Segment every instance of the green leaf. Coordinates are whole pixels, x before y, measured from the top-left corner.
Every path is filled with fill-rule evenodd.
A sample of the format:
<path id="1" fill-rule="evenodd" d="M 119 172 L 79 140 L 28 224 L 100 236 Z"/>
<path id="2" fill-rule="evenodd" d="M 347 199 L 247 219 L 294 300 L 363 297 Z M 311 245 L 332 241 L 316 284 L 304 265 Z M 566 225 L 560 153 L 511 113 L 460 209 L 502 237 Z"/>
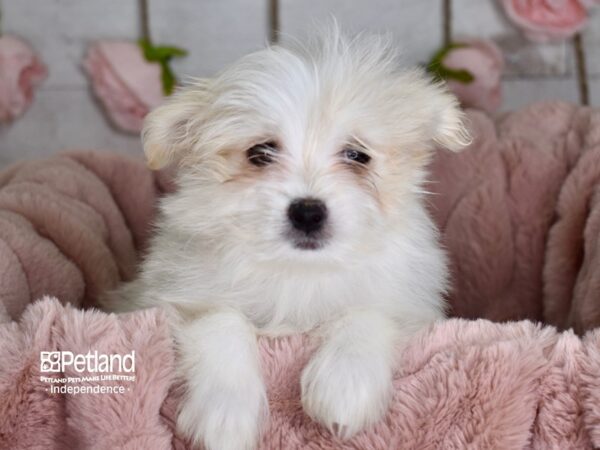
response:
<path id="1" fill-rule="evenodd" d="M 144 58 L 148 61 L 156 61 L 156 56 L 153 45 L 147 40 L 145 39 L 139 39 L 138 44 L 141 48 L 143 52 L 144 56 Z"/>
<path id="2" fill-rule="evenodd" d="M 172 46 L 158 46 L 153 48 L 156 55 L 158 59 L 169 59 L 175 57 L 182 57 L 187 55 L 187 51 L 184 49 Z"/>
<path id="3" fill-rule="evenodd" d="M 474 80 L 474 76 L 470 72 L 465 69 L 449 69 L 443 66 L 440 66 L 437 73 L 442 79 L 447 80 L 449 79 L 458 81 L 466 84 L 470 83 Z"/>
<path id="4" fill-rule="evenodd" d="M 164 94 L 167 96 L 172 94 L 174 90 L 176 83 L 176 78 L 173 72 L 170 67 L 166 61 L 163 61 L 160 63 L 161 67 L 161 77 L 163 89 Z"/>
<path id="5" fill-rule="evenodd" d="M 446 45 L 435 53 L 427 65 L 426 70 L 433 76 L 435 80 L 447 80 L 449 79 L 458 81 L 466 84 L 470 83 L 474 80 L 474 76 L 468 71 L 464 69 L 451 69 L 444 66 L 443 61 L 450 51 L 459 48 L 467 46 L 467 44 L 456 42 Z"/>
<path id="6" fill-rule="evenodd" d="M 177 57 L 182 57 L 187 55 L 187 50 L 173 46 L 154 46 L 148 39 L 140 39 L 138 43 L 143 52 L 145 59 L 150 62 L 155 62 L 159 64 L 161 68 L 161 78 L 164 95 L 170 95 L 173 91 L 177 81 L 173 72 L 169 65 L 170 59 Z"/>
<path id="7" fill-rule="evenodd" d="M 149 41 L 145 39 L 138 40 L 138 42 L 143 51 L 145 59 L 152 62 L 160 62 L 165 60 L 169 60 L 175 57 L 182 57 L 187 55 L 187 51 L 181 48 L 173 46 L 156 46 L 152 45 Z"/>
<path id="8" fill-rule="evenodd" d="M 447 55 L 451 51 L 458 48 L 466 47 L 468 44 L 457 42 L 453 42 L 443 47 L 435 53 L 428 64 L 428 66 L 440 66 L 443 60 Z"/>

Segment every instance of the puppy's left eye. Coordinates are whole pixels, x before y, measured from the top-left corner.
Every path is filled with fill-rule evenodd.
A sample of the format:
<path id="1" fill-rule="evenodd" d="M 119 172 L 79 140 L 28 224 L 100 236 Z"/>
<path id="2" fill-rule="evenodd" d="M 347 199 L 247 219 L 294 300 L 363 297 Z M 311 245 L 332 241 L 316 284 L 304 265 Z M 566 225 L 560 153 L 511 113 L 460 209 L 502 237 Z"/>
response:
<path id="1" fill-rule="evenodd" d="M 267 143 L 258 144 L 246 150 L 246 155 L 249 162 L 254 165 L 258 167 L 263 167 L 273 162 L 275 158 L 275 154 L 277 151 L 275 143 L 271 142 L 265 142 Z"/>
<path id="2" fill-rule="evenodd" d="M 365 153 L 355 148 L 347 148 L 343 150 L 342 154 L 345 159 L 349 161 L 364 165 L 368 164 L 371 159 L 371 157 Z"/>

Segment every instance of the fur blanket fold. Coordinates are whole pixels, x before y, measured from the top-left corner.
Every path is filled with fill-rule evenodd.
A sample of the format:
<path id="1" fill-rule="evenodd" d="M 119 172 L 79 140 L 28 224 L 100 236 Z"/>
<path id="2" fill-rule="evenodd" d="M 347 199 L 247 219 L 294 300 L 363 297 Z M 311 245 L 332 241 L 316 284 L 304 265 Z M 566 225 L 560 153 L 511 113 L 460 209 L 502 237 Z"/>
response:
<path id="1" fill-rule="evenodd" d="M 10 318 L 17 318 L 28 303 L 45 295 L 57 296 L 62 302 L 88 306 L 102 292 L 116 287 L 120 280 L 128 280 L 134 275 L 138 249 L 143 247 L 149 223 L 154 213 L 154 205 L 159 187 L 152 174 L 146 170 L 140 162 L 109 154 L 89 152 L 74 152 L 49 159 L 18 163 L 0 174 L 0 301 Z"/>
<path id="2" fill-rule="evenodd" d="M 574 330 L 583 337 L 526 321 L 504 324 L 455 318 L 432 327 L 414 338 L 402 356 L 402 364 L 394 376 L 394 391 L 389 413 L 381 423 L 346 442 L 337 441 L 304 414 L 300 402 L 299 373 L 316 346 L 307 336 L 260 340 L 262 364 L 268 390 L 271 415 L 260 449 L 377 449 L 474 448 L 530 449 L 600 447 L 600 327 L 600 157 L 600 111 L 557 102 L 538 104 L 493 121 L 479 112 L 468 112 L 476 142 L 462 154 L 439 153 L 433 163 L 431 208 L 451 257 L 454 286 L 450 301 L 455 316 L 499 321 L 528 319 Z M 153 309 L 117 316 L 83 308 L 93 305 L 98 294 L 134 276 L 137 259 L 145 244 L 157 196 L 169 189 L 164 177 L 147 172 L 142 163 L 106 153 L 74 152 L 42 161 L 22 162 L 0 173 L 0 449 L 167 449 L 188 447 L 173 430 L 178 391 L 172 387 L 174 353 L 163 313 Z M 41 381 L 40 352 L 58 351 L 116 353 L 136 352 L 135 382 L 89 381 L 87 385 L 123 385 L 128 389 L 122 394 L 62 394 L 49 392 L 52 383 Z M 71 369 L 48 376 L 57 379 L 77 375 Z"/>
<path id="3" fill-rule="evenodd" d="M 562 329 L 573 327 L 579 334 L 600 325 L 600 261 L 598 257 L 600 224 L 600 111 L 557 102 L 535 104 L 523 110 L 507 114 L 495 123 L 481 113 L 470 111 L 469 118 L 476 139 L 471 148 L 458 155 L 440 152 L 434 162 L 431 191 L 432 212 L 443 233 L 443 238 L 452 260 L 454 284 L 450 300 L 455 316 L 472 318 L 483 317 L 497 321 L 526 319 L 543 320 Z"/>
<path id="4" fill-rule="evenodd" d="M 336 440 L 303 413 L 299 398 L 300 372 L 316 346 L 307 338 L 298 336 L 284 339 L 261 339 L 260 348 L 265 379 L 269 396 L 270 420 L 259 447 L 264 450 L 295 449 L 466 449 L 591 449 L 600 443 L 600 330 L 592 331 L 582 340 L 570 332 L 558 333 L 551 327 L 542 327 L 526 321 L 502 325 L 480 320 L 453 319 L 436 325 L 414 339 L 402 357 L 402 367 L 394 374 L 394 392 L 388 417 L 372 429 L 346 442 Z M 188 447 L 173 431 L 177 392 L 168 393 L 172 381 L 173 353 L 164 315 L 154 309 L 118 316 L 61 305 L 56 299 L 47 298 L 30 306 L 18 323 L 7 324 L 0 328 L 0 396 L 0 449 L 114 449 L 157 450 Z M 121 383 L 128 388 L 123 394 L 48 394 L 49 384 L 40 380 L 39 352 L 59 349 L 85 353 L 91 349 L 106 353 L 136 351 L 136 381 Z M 53 377 L 68 377 L 78 375 L 71 369 Z M 99 381 L 85 384 L 115 385 L 115 381 Z"/>

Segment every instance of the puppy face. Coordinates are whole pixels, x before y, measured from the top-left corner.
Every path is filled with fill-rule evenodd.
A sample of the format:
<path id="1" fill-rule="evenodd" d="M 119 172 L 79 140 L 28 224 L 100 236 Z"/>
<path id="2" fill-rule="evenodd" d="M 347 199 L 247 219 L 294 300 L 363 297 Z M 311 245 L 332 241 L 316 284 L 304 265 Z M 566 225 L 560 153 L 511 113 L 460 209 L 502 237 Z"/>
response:
<path id="1" fill-rule="evenodd" d="M 204 238 L 226 252 L 246 252 L 254 258 L 284 264 L 291 261 L 348 263 L 384 247 L 391 227 L 399 228 L 412 219 L 415 203 L 420 201 L 427 162 L 436 143 L 456 151 L 467 144 L 468 138 L 462 126 L 462 117 L 454 98 L 441 87 L 430 83 L 419 71 L 400 71 L 390 45 L 378 37 L 365 37 L 348 40 L 334 30 L 303 47 L 274 47 L 249 55 L 214 79 L 199 81 L 181 91 L 148 116 L 143 136 L 150 167 L 158 168 L 174 161 L 179 165 L 179 192 L 163 205 L 164 210 L 183 233 Z"/>

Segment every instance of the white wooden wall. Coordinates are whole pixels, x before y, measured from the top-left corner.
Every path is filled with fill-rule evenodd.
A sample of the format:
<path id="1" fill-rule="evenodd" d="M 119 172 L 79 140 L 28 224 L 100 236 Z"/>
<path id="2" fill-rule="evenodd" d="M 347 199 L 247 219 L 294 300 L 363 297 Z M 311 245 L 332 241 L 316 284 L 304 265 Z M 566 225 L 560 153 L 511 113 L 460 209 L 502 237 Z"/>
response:
<path id="1" fill-rule="evenodd" d="M 137 39 L 139 27 L 138 0 L 0 0 L 3 32 L 20 34 L 32 43 L 49 67 L 49 76 L 37 93 L 34 103 L 25 116 L 9 125 L 0 125 L 0 163 L 48 154 L 67 148 L 109 149 L 136 155 L 142 153 L 138 138 L 115 131 L 107 123 L 94 101 L 81 68 L 81 61 L 88 42 L 100 38 L 118 38 Z M 270 14 L 272 0 L 148 0 L 152 35 L 156 43 L 174 44 L 190 50 L 190 56 L 173 64 L 179 77 L 210 75 L 247 52 L 263 47 L 269 38 L 272 22 Z M 508 64 L 504 82 L 504 109 L 516 108 L 534 100 L 555 98 L 579 102 L 572 44 L 534 45 L 525 40 L 504 17 L 495 0 L 452 0 L 452 37 L 479 36 L 492 38 L 504 49 Z M 301 33 L 313 22 L 334 15 L 346 29 L 388 31 L 393 33 L 407 60 L 412 63 L 425 62 L 442 43 L 443 25 L 442 0 L 278 0 L 279 24 L 283 41 Z M 600 106 L 600 11 L 596 11 L 583 36 L 588 67 L 591 103 Z"/>

